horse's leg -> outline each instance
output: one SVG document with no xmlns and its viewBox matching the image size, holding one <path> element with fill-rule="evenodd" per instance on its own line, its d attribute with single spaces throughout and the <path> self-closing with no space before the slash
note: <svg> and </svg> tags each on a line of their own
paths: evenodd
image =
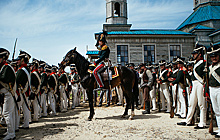
<svg viewBox="0 0 220 140">
<path fill-rule="evenodd" d="M 121 117 L 121 118 L 125 118 L 126 115 L 128 115 L 128 109 L 130 105 L 130 101 L 126 94 L 124 94 L 126 101 L 127 105 L 126 103 L 126 107 L 124 113 Z"/>
<path fill-rule="evenodd" d="M 129 120 L 132 120 L 135 115 L 134 112 L 134 98 L 135 97 L 131 98 L 131 110 L 132 108 L 131 113 L 131 117 L 130 115 Z"/>
<path fill-rule="evenodd" d="M 93 91 L 91 90 L 87 90 L 87 94 L 89 102 L 90 112 L 90 116 L 89 114 L 88 120 L 91 121 L 95 113 L 94 114 L 93 100 Z"/>
</svg>

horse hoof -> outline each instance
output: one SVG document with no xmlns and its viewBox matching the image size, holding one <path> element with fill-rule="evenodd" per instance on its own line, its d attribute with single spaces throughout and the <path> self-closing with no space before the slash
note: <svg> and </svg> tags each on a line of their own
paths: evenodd
<svg viewBox="0 0 220 140">
<path fill-rule="evenodd" d="M 126 115 L 122 115 L 121 118 L 125 118 Z"/>
<path fill-rule="evenodd" d="M 88 117 L 88 121 L 92 121 L 92 118 Z"/>
<path fill-rule="evenodd" d="M 131 118 L 130 116 L 128 120 L 133 120 L 132 116 Z"/>
</svg>

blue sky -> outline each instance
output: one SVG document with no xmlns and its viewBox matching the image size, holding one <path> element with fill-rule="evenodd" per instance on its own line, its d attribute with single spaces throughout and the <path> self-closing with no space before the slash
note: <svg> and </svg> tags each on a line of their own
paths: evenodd
<svg viewBox="0 0 220 140">
<path fill-rule="evenodd" d="M 53 64 L 57 65 L 69 50 L 76 47 L 79 52 L 85 56 L 86 52 L 86 46 L 88 45 L 89 49 L 92 50 L 96 49 L 94 46 L 96 42 L 94 38 L 94 33 L 102 31 L 102 26 L 105 22 L 106 10 L 106 0 L 0 0 L 0 47 L 8 49 L 11 53 L 10 60 L 12 55 L 15 39 L 18 38 L 18 39 L 15 57 L 17 57 L 20 49 L 26 51 L 34 58 L 43 60 L 52 65 Z M 132 25 L 132 29 L 176 29 L 193 11 L 193 0 L 128 0 L 128 23 Z"/>
</svg>

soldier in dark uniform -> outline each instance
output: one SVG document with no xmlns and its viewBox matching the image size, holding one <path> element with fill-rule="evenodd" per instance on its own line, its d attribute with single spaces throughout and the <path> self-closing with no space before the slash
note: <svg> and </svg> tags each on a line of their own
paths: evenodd
<svg viewBox="0 0 220 140">
<path fill-rule="evenodd" d="M 159 79 L 157 79 L 157 83 L 161 84 L 160 85 L 161 97 L 160 95 L 162 102 L 162 109 L 160 110 L 164 111 L 166 110 L 165 105 L 165 99 L 166 97 L 167 103 L 167 111 L 165 112 L 169 113 L 170 111 L 170 106 L 171 108 L 170 103 L 171 105 L 170 97 L 168 89 L 168 78 L 167 73 L 168 75 L 168 70 L 165 68 L 166 62 L 165 60 L 161 60 L 160 62 L 159 60 L 160 70 Z M 165 98 L 164 97 L 165 95 Z"/>
<path fill-rule="evenodd" d="M 215 133 L 215 138 L 220 138 L 220 45 L 213 45 L 215 46 L 211 46 L 209 51 L 206 53 L 209 55 L 212 62 L 212 63 L 209 67 L 209 84 L 210 98 L 212 103 L 212 107 L 215 113 L 216 117 L 217 124 L 218 128 L 218 130 L 213 132 L 214 135 Z"/>
<path fill-rule="evenodd" d="M 105 64 L 104 65 L 104 61 L 107 61 L 108 57 L 109 59 L 110 50 L 108 46 L 106 44 L 107 40 L 106 42 L 106 34 L 107 36 L 106 32 L 102 32 L 104 33 L 100 34 L 97 40 L 96 46 L 100 52 L 99 53 L 99 59 L 94 62 L 94 65 L 97 66 L 93 71 L 94 76 L 99 86 L 98 90 L 100 90 L 104 89 L 104 85 L 102 81 L 100 73 L 104 68 Z"/>
<path fill-rule="evenodd" d="M 181 107 L 179 99 L 179 95 L 178 97 L 176 92 L 178 91 L 177 88 L 177 84 L 176 84 L 172 86 L 172 92 L 173 102 L 172 106 L 174 107 L 176 106 L 176 114 L 174 115 L 179 116 L 180 116 L 181 112 Z M 173 66 L 172 71 L 172 72 L 169 77 L 168 80 L 171 82 L 175 80 L 176 80 L 177 76 L 177 74 L 179 70 L 177 66 L 177 61 L 176 63 L 177 58 L 180 58 L 178 57 L 174 57 L 172 63 L 172 68 Z M 176 101 L 177 99 L 177 106 L 176 104 L 175 106 Z"/>
<path fill-rule="evenodd" d="M 203 59 L 203 50 L 204 46 L 197 43 L 192 54 L 195 61 L 192 77 L 192 91 L 190 95 L 190 99 L 189 104 L 188 113 L 185 121 L 176 124 L 180 125 L 184 125 L 191 126 L 191 121 L 193 117 L 197 103 L 200 109 L 200 121 L 198 125 L 198 126 L 195 127 L 195 129 L 202 129 L 206 128 L 206 105 L 205 98 L 203 92 L 204 88 L 203 87 L 204 82 L 203 84 L 204 71 L 205 63 Z"/>
<path fill-rule="evenodd" d="M 48 65 L 45 68 L 47 76 L 48 76 L 48 80 L 49 92 L 48 94 L 50 107 L 52 111 L 50 113 L 51 116 L 57 115 L 56 110 L 56 103 L 55 94 L 57 90 L 58 78 L 57 80 L 56 73 L 54 72 L 51 73 L 51 71 L 52 67 Z"/>
<path fill-rule="evenodd" d="M 79 106 L 79 94 L 78 96 L 79 88 L 79 76 L 76 71 L 75 65 L 71 64 L 73 65 L 70 65 L 70 70 L 71 72 L 69 76 L 71 86 L 72 98 L 72 109 L 74 109 L 78 104 Z"/>
<path fill-rule="evenodd" d="M 38 117 L 40 105 L 40 101 L 39 96 L 40 98 L 39 94 L 40 90 L 41 78 L 40 73 L 38 71 L 39 64 L 38 60 L 37 60 L 33 58 L 32 66 L 31 77 L 31 94 L 33 98 L 32 97 L 33 102 L 32 103 L 34 111 L 33 122 L 37 122 L 38 121 Z"/>
<path fill-rule="evenodd" d="M 15 138 L 15 114 L 17 110 L 15 104 L 16 104 L 15 97 L 12 96 L 15 96 L 15 91 L 16 87 L 15 80 L 16 80 L 15 73 L 14 69 L 8 64 L 6 62 L 10 53 L 9 52 L 9 51 L 3 48 L 0 48 L 0 94 L 3 95 L 4 100 L 3 105 L 3 116 L 6 122 L 7 126 L 7 134 L 4 138 L 4 140 L 13 139 Z"/>
<path fill-rule="evenodd" d="M 44 72 L 44 68 L 46 64 L 44 61 L 40 61 L 39 64 L 39 72 L 41 76 L 40 92 L 40 98 L 42 110 L 40 107 L 39 112 L 39 117 L 41 117 L 41 113 L 43 110 L 43 112 L 42 116 L 45 117 L 47 117 L 47 112 L 46 101 L 47 101 L 46 99 L 47 95 L 46 95 L 48 91 L 48 77 L 45 71 Z"/>
<path fill-rule="evenodd" d="M 66 112 L 68 107 L 68 101 L 67 101 L 68 99 L 67 95 L 65 90 L 66 90 L 68 82 L 68 77 L 66 73 L 62 67 L 61 69 L 60 67 L 59 72 L 60 75 L 58 79 L 59 83 L 60 100 L 61 104 L 60 103 L 61 112 Z"/>
<path fill-rule="evenodd" d="M 176 63 L 177 61 L 178 69 L 179 69 L 176 79 L 170 83 L 170 86 L 174 86 L 174 85 L 178 84 L 178 87 L 175 88 L 178 88 L 178 93 L 177 93 L 179 97 L 179 100 L 181 104 L 180 107 L 181 105 L 181 109 L 180 116 L 181 118 L 185 118 L 186 116 L 186 104 L 185 99 L 183 94 L 187 93 L 185 92 L 186 86 L 185 88 L 186 84 L 186 76 L 187 72 L 184 68 L 184 62 L 185 58 L 177 58 Z"/>
<path fill-rule="evenodd" d="M 14 60 L 16 60 L 19 67 L 19 68 L 16 74 L 16 80 L 18 97 L 20 100 L 18 103 L 19 109 L 22 105 L 22 107 L 24 118 L 24 123 L 20 129 L 29 129 L 30 110 L 29 105 L 28 98 L 30 94 L 30 71 L 28 67 L 27 66 L 28 62 L 31 57 L 28 53 L 24 51 L 20 51 L 20 53 L 17 59 Z M 16 124 L 17 122 L 16 127 L 18 127 L 20 123 L 20 116 L 19 114 Z"/>
</svg>

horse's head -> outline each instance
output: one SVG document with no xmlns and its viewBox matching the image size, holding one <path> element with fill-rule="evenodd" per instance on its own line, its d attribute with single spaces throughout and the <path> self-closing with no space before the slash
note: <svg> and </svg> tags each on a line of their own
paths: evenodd
<svg viewBox="0 0 220 140">
<path fill-rule="evenodd" d="M 60 64 L 60 67 L 66 68 L 65 67 L 70 65 L 71 64 L 75 63 L 76 61 L 76 57 L 77 55 L 76 50 L 76 46 L 75 48 L 69 51 L 65 56 Z"/>
</svg>

